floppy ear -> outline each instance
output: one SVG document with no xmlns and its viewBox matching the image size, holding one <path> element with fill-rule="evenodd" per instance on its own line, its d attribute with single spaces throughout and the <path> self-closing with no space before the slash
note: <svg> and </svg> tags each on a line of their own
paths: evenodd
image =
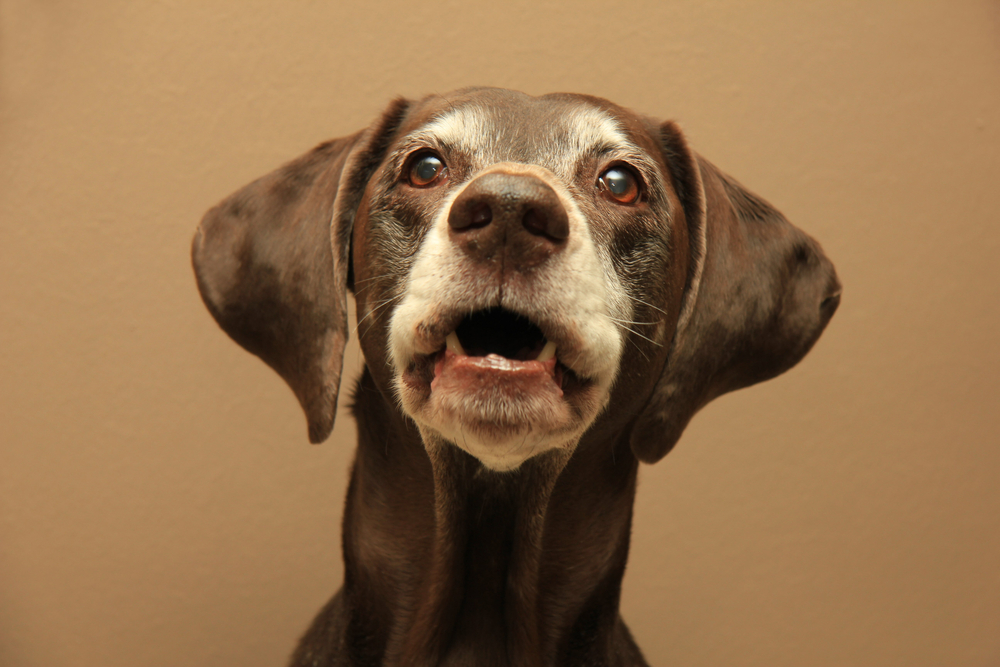
<svg viewBox="0 0 1000 667">
<path fill-rule="evenodd" d="M 779 212 L 689 149 L 677 126 L 668 122 L 661 127 L 661 139 L 688 226 L 690 268 L 676 333 L 663 373 L 631 433 L 632 450 L 640 460 L 650 463 L 660 460 L 673 446 L 694 414 L 711 400 L 723 394 L 774 377 L 795 365 L 811 348 L 838 307 L 841 289 L 834 268 L 815 241 L 789 223 Z"/>
<path fill-rule="evenodd" d="M 350 239 L 355 215 L 368 180 L 382 157 L 407 108 L 408 102 L 396 99 L 373 127 L 348 137 L 330 141 L 234 193 L 204 216 L 193 241 L 192 259 L 201 296 L 220 327 L 245 349 L 261 358 L 287 381 L 306 413 L 310 441 L 323 442 L 332 431 L 348 330 L 346 292 L 348 285 Z"/>
</svg>

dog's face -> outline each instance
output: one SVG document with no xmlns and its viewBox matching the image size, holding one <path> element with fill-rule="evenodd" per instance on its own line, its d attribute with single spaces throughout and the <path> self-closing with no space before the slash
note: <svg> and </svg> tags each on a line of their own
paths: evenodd
<svg viewBox="0 0 1000 667">
<path fill-rule="evenodd" d="M 815 341 L 838 305 L 840 284 L 816 243 L 786 222 L 781 215 L 693 153 L 674 123 L 659 123 L 599 99 L 573 95 L 531 96 L 495 89 L 474 89 L 415 102 L 397 101 L 365 132 L 326 144 L 233 195 L 206 215 L 193 249 L 202 296 L 224 329 L 285 376 L 306 410 L 313 441 L 324 439 L 332 426 L 346 328 L 345 291 L 352 286 L 357 301 L 358 331 L 367 366 L 384 394 L 417 424 L 427 446 L 454 443 L 494 470 L 511 470 L 541 451 L 572 448 L 597 419 L 618 430 L 630 428 L 632 448 L 641 460 L 655 461 L 671 447 L 694 412 L 719 394 L 774 376 L 797 362 Z"/>
<path fill-rule="evenodd" d="M 627 346 L 635 348 L 654 366 L 670 344 L 687 265 L 671 251 L 674 244 L 688 245 L 683 210 L 671 184 L 654 126 L 619 109 L 577 96 L 534 98 L 505 91 L 479 91 L 456 98 L 431 100 L 413 110 L 369 183 L 354 228 L 354 283 L 365 358 L 391 360 L 383 382 L 394 387 L 403 409 L 418 425 L 425 440 L 453 442 L 492 469 L 508 470 L 546 449 L 572 447 L 608 403 Z"/>
</svg>

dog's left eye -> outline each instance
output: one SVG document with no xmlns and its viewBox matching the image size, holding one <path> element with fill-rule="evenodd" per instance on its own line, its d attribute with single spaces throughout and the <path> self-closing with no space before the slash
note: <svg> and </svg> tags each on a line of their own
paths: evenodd
<svg viewBox="0 0 1000 667">
<path fill-rule="evenodd" d="M 410 185 L 420 188 L 430 187 L 442 180 L 447 170 L 445 163 L 436 155 L 432 153 L 421 153 L 411 160 L 407 172 L 407 177 Z"/>
<path fill-rule="evenodd" d="M 598 179 L 598 187 L 609 197 L 619 204 L 632 204 L 639 200 L 640 192 L 639 179 L 629 168 L 621 165 L 615 165 L 602 172 Z"/>
</svg>

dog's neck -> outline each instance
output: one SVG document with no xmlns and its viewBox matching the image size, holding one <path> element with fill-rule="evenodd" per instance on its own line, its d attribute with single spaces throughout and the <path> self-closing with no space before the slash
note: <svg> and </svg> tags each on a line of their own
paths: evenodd
<svg viewBox="0 0 1000 667">
<path fill-rule="evenodd" d="M 345 585 L 341 596 L 349 626 L 363 631 L 346 634 L 359 664 L 424 665 L 507 665 L 578 664 L 618 643 L 618 633 L 627 633 L 618 616 L 619 590 L 626 560 L 637 464 L 626 448 L 616 455 L 609 438 L 585 438 L 572 458 L 565 451 L 550 452 L 529 460 L 513 473 L 489 472 L 474 458 L 447 443 L 424 445 L 416 429 L 377 388 L 367 369 L 356 389 L 354 410 L 359 430 L 359 444 L 344 516 Z"/>
</svg>

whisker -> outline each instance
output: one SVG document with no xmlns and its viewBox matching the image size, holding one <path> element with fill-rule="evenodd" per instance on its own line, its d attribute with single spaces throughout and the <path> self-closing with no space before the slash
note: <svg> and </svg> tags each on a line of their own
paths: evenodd
<svg viewBox="0 0 1000 667">
<path fill-rule="evenodd" d="M 357 286 L 371 281 L 393 276 L 398 275 L 398 274 L 394 272 L 375 276 L 372 276 L 363 280 L 355 280 L 354 284 L 357 288 Z"/>
<path fill-rule="evenodd" d="M 629 299 L 653 309 L 665 315 L 668 313 L 660 308 L 629 294 L 625 294 Z"/>
<path fill-rule="evenodd" d="M 514 445 L 513 444 L 501 455 L 505 458 L 511 454 L 518 452 L 523 448 L 526 443 L 529 433 L 530 432 L 525 432 L 525 435 L 520 444 Z"/>
<path fill-rule="evenodd" d="M 376 305 L 362 318 L 358 322 L 354 329 L 354 335 L 357 336 L 361 325 L 364 322 L 369 318 L 375 316 L 378 312 L 394 302 L 400 300 L 406 294 L 400 294 L 384 300 Z M 378 318 L 375 318 L 366 330 L 366 334 L 376 322 Z"/>
<path fill-rule="evenodd" d="M 632 341 L 632 343 L 647 362 L 651 360 L 649 357 L 635 341 Z"/>
<path fill-rule="evenodd" d="M 630 328 L 622 324 L 619 324 L 620 327 L 641 338 L 649 342 L 658 347 L 662 347 L 662 343 L 657 342 L 633 329 Z"/>
<path fill-rule="evenodd" d="M 653 325 L 658 324 L 655 322 L 643 322 L 631 320 L 624 320 L 618 319 L 610 316 L 606 316 L 611 320 L 617 323 L 623 324 L 640 325 Z"/>
</svg>

